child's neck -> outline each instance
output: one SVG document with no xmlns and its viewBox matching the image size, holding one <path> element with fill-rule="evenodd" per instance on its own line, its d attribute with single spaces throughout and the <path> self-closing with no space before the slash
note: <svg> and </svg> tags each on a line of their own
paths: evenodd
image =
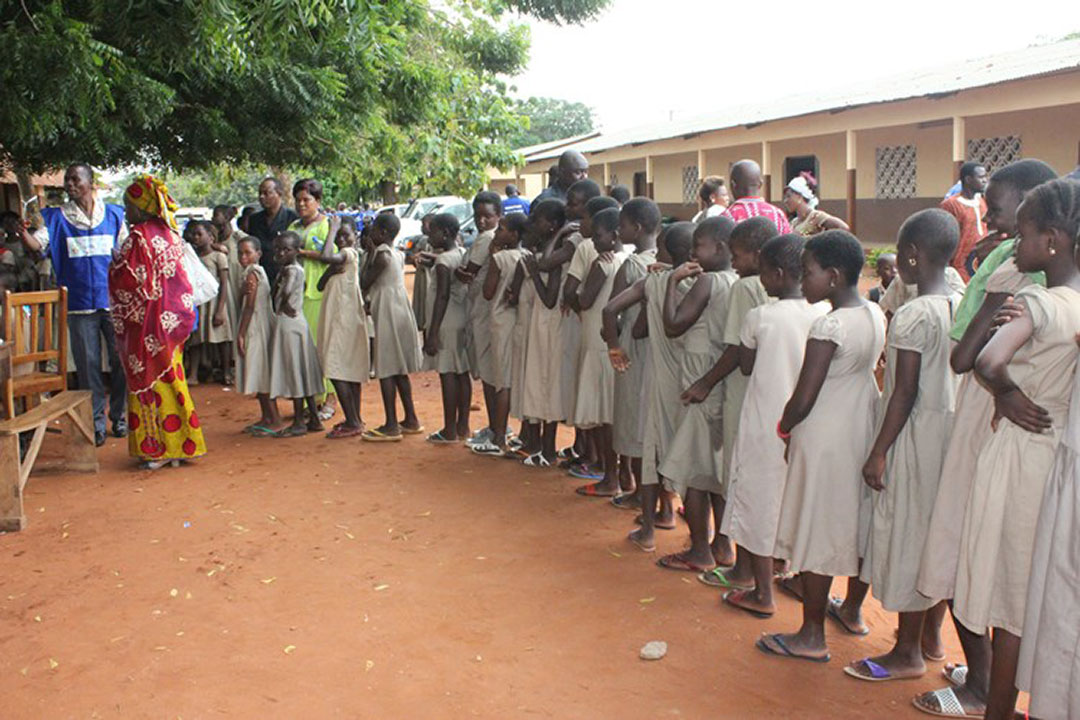
<svg viewBox="0 0 1080 720">
<path fill-rule="evenodd" d="M 657 240 L 660 232 L 655 232 L 647 234 L 638 240 L 635 245 L 635 253 L 639 254 L 653 250 L 656 248 Z"/>
<path fill-rule="evenodd" d="M 837 287 L 828 299 L 834 309 L 839 308 L 857 307 L 863 304 L 862 299 L 858 292 L 857 286 Z"/>
<path fill-rule="evenodd" d="M 196 248 L 197 254 L 201 257 L 207 256 L 213 252 L 213 248 L 208 245 L 206 246 Z"/>
<path fill-rule="evenodd" d="M 948 286 L 945 280 L 945 265 L 940 265 L 927 268 L 924 275 L 922 272 L 917 278 L 918 295 L 945 295 L 949 294 Z"/>
<path fill-rule="evenodd" d="M 1080 271 L 1075 263 L 1070 260 L 1064 260 L 1061 262 L 1052 263 L 1043 270 L 1046 276 L 1046 287 L 1050 287 L 1067 286 L 1076 289 L 1080 289 Z"/>
<path fill-rule="evenodd" d="M 805 296 L 803 296 L 800 282 L 793 285 L 788 285 L 780 289 L 778 295 L 776 296 L 778 300 L 797 299 L 801 299 Z"/>
</svg>

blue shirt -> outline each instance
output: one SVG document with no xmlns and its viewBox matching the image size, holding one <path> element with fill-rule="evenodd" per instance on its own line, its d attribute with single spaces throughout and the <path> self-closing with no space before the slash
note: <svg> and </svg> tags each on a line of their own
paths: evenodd
<svg viewBox="0 0 1080 720">
<path fill-rule="evenodd" d="M 100 221 L 92 227 L 81 227 L 69 221 L 61 208 L 43 208 L 42 215 L 48 235 L 48 250 L 58 285 L 67 287 L 68 292 L 68 310 L 78 312 L 109 309 L 108 275 L 113 249 L 117 246 L 121 233 L 124 229 L 124 210 L 120 205 L 105 205 Z"/>
<path fill-rule="evenodd" d="M 508 197 L 502 201 L 502 209 L 504 215 L 523 213 L 527 215 L 530 211 L 530 203 L 519 196 Z"/>
</svg>

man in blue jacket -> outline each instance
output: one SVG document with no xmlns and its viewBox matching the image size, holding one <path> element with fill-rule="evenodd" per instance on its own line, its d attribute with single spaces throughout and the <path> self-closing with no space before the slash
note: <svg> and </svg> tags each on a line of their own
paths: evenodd
<svg viewBox="0 0 1080 720">
<path fill-rule="evenodd" d="M 95 198 L 93 172 L 89 164 L 77 163 L 67 168 L 63 184 L 70 200 L 60 206 L 41 210 L 45 227 L 33 235 L 24 232 L 24 243 L 28 250 L 45 254 L 50 258 L 58 286 L 65 286 L 68 291 L 68 327 L 79 387 L 92 391 L 96 446 L 104 445 L 106 435 L 106 391 L 101 362 L 103 342 L 110 367 L 110 386 L 108 390 L 108 412 L 114 436 L 123 437 L 127 435 L 125 374 L 116 350 L 115 337 L 109 311 L 108 272 L 113 252 L 127 236 L 123 206 L 102 203 Z"/>
</svg>

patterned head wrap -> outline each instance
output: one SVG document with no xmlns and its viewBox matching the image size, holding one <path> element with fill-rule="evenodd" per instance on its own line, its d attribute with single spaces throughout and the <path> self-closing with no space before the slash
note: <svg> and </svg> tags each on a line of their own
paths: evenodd
<svg viewBox="0 0 1080 720">
<path fill-rule="evenodd" d="M 787 187 L 791 190 L 804 198 L 811 209 L 815 209 L 819 202 L 818 198 L 813 191 L 813 187 L 816 186 L 816 181 L 812 174 L 804 171 L 790 181 Z"/>
<path fill-rule="evenodd" d="M 162 219 L 174 230 L 179 231 L 174 213 L 178 206 L 168 193 L 168 189 L 164 182 L 148 174 L 141 174 L 136 179 L 125 191 L 125 200 L 154 216 Z"/>
</svg>

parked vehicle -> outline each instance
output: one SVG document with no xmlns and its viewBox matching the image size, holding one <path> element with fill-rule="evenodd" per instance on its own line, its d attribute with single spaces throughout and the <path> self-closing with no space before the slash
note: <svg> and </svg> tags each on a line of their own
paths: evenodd
<svg viewBox="0 0 1080 720">
<path fill-rule="evenodd" d="M 395 240 L 395 247 L 402 249 L 407 238 L 422 234 L 420 222 L 423 217 L 434 212 L 452 212 L 462 221 L 472 213 L 467 200 L 456 196 L 437 196 L 414 199 L 400 216 L 401 228 Z"/>
</svg>

